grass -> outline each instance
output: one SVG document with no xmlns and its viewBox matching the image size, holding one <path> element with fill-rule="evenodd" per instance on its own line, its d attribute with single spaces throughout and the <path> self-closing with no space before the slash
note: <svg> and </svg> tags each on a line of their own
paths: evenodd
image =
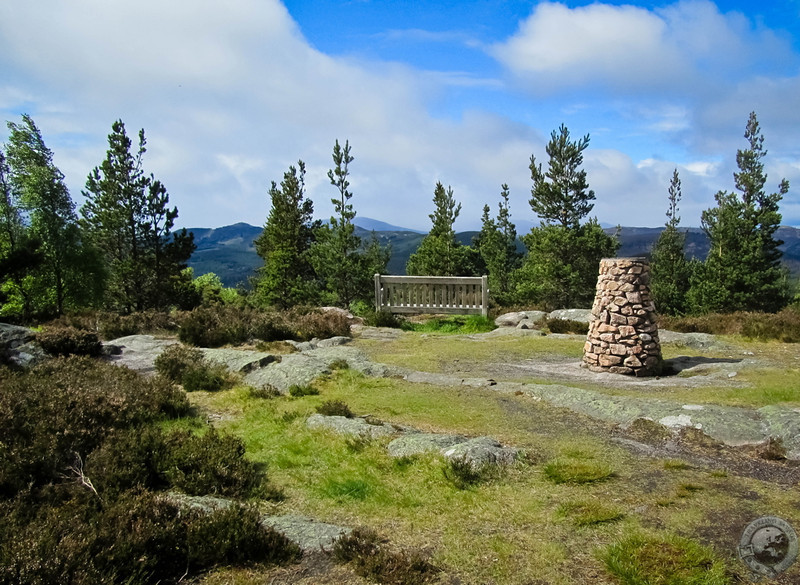
<svg viewBox="0 0 800 585">
<path fill-rule="evenodd" d="M 287 496 L 281 504 L 263 503 L 281 513 L 296 513 L 343 526 L 364 526 L 390 537 L 392 551 L 425 551 L 424 559 L 443 571 L 442 582 L 514 584 L 532 582 L 572 585 L 588 582 L 590 574 L 603 574 L 604 582 L 715 585 L 729 584 L 742 570 L 735 551 L 742 530 L 752 519 L 769 512 L 800 526 L 800 497 L 796 490 L 676 461 L 637 457 L 612 442 L 588 420 L 523 396 L 503 395 L 481 388 L 427 386 L 398 379 L 370 379 L 352 370 L 340 370 L 314 384 L 320 393 L 297 400 L 282 396 L 267 400 L 253 398 L 245 386 L 217 393 L 194 392 L 190 398 L 202 411 L 225 414 L 217 425 L 244 439 L 249 457 L 268 465 L 269 480 Z M 412 426 L 426 432 L 460 433 L 469 436 L 488 435 L 532 453 L 532 464 L 513 466 L 501 475 L 456 489 L 443 472 L 443 460 L 434 454 L 395 459 L 386 454 L 387 439 L 360 442 L 305 426 L 305 418 L 327 401 L 344 401 L 356 415 L 369 414 L 389 423 Z M 410 333 L 391 343 L 360 340 L 355 343 L 385 361 L 438 372 L 455 358 L 473 365 L 475 371 L 494 361 L 580 354 L 581 341 L 535 337 L 477 343 L 468 338 Z M 780 373 L 766 377 L 761 389 L 779 385 Z M 351 582 L 338 577 L 317 576 L 315 583 Z M 271 581 L 267 574 L 256 573 L 246 585 Z M 800 566 L 790 568 L 787 582 L 800 579 Z M 224 575 L 216 571 L 213 583 L 225 583 Z M 695 581 L 697 566 L 706 569 L 699 581 Z M 664 555 L 651 551 L 658 544 Z"/>
<path fill-rule="evenodd" d="M 671 535 L 659 536 L 645 536 L 635 535 L 610 546 L 601 556 L 607 569 L 618 578 L 623 585 L 726 585 L 731 582 L 726 574 L 724 565 L 712 551 L 689 539 Z"/>
<path fill-rule="evenodd" d="M 434 317 L 419 321 L 407 321 L 403 322 L 402 326 L 403 330 L 427 333 L 458 334 L 472 334 L 488 332 L 496 328 L 493 321 L 489 318 L 478 315 L 468 315 L 465 316 Z"/>
</svg>

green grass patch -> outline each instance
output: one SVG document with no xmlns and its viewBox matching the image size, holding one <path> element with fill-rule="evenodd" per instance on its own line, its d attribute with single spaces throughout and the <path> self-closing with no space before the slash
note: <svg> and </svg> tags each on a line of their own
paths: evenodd
<svg viewBox="0 0 800 585">
<path fill-rule="evenodd" d="M 576 485 L 592 483 L 604 481 L 610 479 L 614 474 L 611 467 L 603 463 L 593 461 L 562 459 L 557 459 L 546 464 L 543 469 L 544 474 L 548 479 L 556 484 L 571 484 Z"/>
<path fill-rule="evenodd" d="M 601 524 L 613 522 L 620 520 L 624 517 L 623 511 L 616 506 L 605 503 L 601 501 L 591 500 L 576 502 L 568 502 L 560 505 L 557 510 L 558 516 L 569 520 L 575 525 L 579 527 L 594 526 Z"/>
<path fill-rule="evenodd" d="M 434 317 L 423 321 L 415 322 L 407 321 L 402 324 L 403 330 L 429 333 L 458 334 L 474 334 L 492 331 L 496 328 L 493 321 L 486 317 L 479 315 L 467 315 L 464 316 Z"/>
<path fill-rule="evenodd" d="M 727 575 L 723 564 L 711 550 L 691 540 L 675 536 L 642 536 L 636 535 L 621 541 L 609 547 L 601 557 L 608 571 L 619 579 L 622 585 L 727 585 L 731 582 Z"/>
</svg>

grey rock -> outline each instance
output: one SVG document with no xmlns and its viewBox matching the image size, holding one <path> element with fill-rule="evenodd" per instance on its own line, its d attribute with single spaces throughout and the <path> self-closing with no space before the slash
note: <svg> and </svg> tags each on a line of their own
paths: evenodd
<svg viewBox="0 0 800 585">
<path fill-rule="evenodd" d="M 329 552 L 336 540 L 351 533 L 351 529 L 317 521 L 303 516 L 291 514 L 279 516 L 262 516 L 261 521 L 263 525 L 270 527 L 281 533 L 300 547 L 302 551 L 307 553 L 320 552 Z"/>
<path fill-rule="evenodd" d="M 277 531 L 299 546 L 303 552 L 314 552 L 329 551 L 336 539 L 349 534 L 351 529 L 321 522 L 302 516 L 291 514 L 279 516 L 261 515 L 261 524 Z M 182 507 L 208 513 L 235 505 L 232 500 L 211 496 L 190 496 L 174 492 L 170 492 L 167 496 L 170 500 Z"/>
<path fill-rule="evenodd" d="M 402 457 L 415 455 L 432 452 L 441 452 L 454 446 L 467 441 L 466 437 L 459 435 L 436 434 L 430 433 L 410 433 L 397 438 L 390 442 L 387 448 L 390 456 L 395 457 Z"/>
<path fill-rule="evenodd" d="M 328 339 L 318 340 L 314 346 L 314 348 L 324 348 L 335 347 L 343 345 L 351 342 L 351 338 L 343 336 L 336 336 Z"/>
<path fill-rule="evenodd" d="M 504 447 L 495 439 L 488 437 L 477 437 L 443 450 L 443 455 L 450 460 L 464 461 L 476 469 L 491 465 L 509 465 L 515 462 L 521 453 L 518 449 L 511 447 Z"/>
<path fill-rule="evenodd" d="M 369 423 L 367 419 L 361 417 L 347 418 L 343 416 L 326 416 L 319 414 L 312 414 L 307 420 L 306 425 L 311 429 L 320 428 L 329 429 L 339 434 L 357 436 L 374 439 L 396 435 L 398 431 L 394 426 L 384 423 L 378 425 Z"/>
<path fill-rule="evenodd" d="M 340 346 L 317 348 L 283 356 L 280 362 L 272 363 L 265 367 L 248 373 L 245 377 L 245 382 L 256 387 L 268 385 L 273 387 L 284 393 L 288 392 L 289 387 L 294 384 L 301 385 L 309 384 L 318 377 L 331 372 L 330 365 L 335 362 L 342 360 L 346 362 L 350 368 L 374 377 L 385 377 L 397 374 L 397 369 L 381 364 L 372 363 L 362 351 L 355 348 L 339 345 Z"/>
<path fill-rule="evenodd" d="M 274 362 L 281 360 L 281 356 L 278 356 L 264 352 L 227 348 L 216 348 L 212 349 L 202 349 L 204 357 L 209 361 L 223 366 L 232 372 L 247 373 L 264 367 Z"/>
<path fill-rule="evenodd" d="M 776 405 L 771 405 L 760 408 L 758 412 L 764 421 L 765 425 L 765 436 L 770 437 L 779 438 L 783 440 L 783 444 L 787 451 L 787 459 L 791 459 L 796 460 L 800 459 L 800 409 L 783 407 Z"/>
<path fill-rule="evenodd" d="M 555 319 L 579 321 L 580 322 L 589 323 L 592 317 L 591 309 L 561 309 L 553 311 L 548 314 L 548 319 Z"/>
<path fill-rule="evenodd" d="M 731 349 L 731 345 L 719 340 L 715 335 L 704 333 L 683 333 L 660 329 L 659 332 L 659 339 L 662 345 L 667 344 L 673 345 L 677 347 L 685 347 L 695 349 L 728 350 Z"/>
<path fill-rule="evenodd" d="M 46 360 L 50 357 L 35 341 L 35 335 L 33 331 L 27 328 L 8 324 L 0 323 L 0 363 L 5 363 L 18 368 L 26 369 L 34 366 Z"/>
<path fill-rule="evenodd" d="M 108 357 L 111 362 L 128 368 L 144 375 L 155 375 L 155 360 L 167 346 L 178 344 L 178 340 L 157 338 L 151 335 L 131 335 L 112 340 L 110 344 L 121 348 L 121 353 Z"/>
<path fill-rule="evenodd" d="M 501 315 L 495 319 L 495 325 L 499 327 L 519 327 L 523 322 L 527 322 L 529 328 L 533 328 L 533 323 L 546 317 L 547 313 L 540 311 L 520 311 L 518 312 L 512 312 Z"/>
</svg>

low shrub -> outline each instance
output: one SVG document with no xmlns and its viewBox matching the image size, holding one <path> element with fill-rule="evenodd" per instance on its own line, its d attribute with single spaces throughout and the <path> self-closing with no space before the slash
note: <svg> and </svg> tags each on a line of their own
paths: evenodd
<svg viewBox="0 0 800 585">
<path fill-rule="evenodd" d="M 381 311 L 373 311 L 369 312 L 364 315 L 364 323 L 369 326 L 376 327 L 402 328 L 406 322 L 403 318 L 396 315 L 388 311 L 383 310 Z"/>
<path fill-rule="evenodd" d="M 299 385 L 295 384 L 290 386 L 288 390 L 289 395 L 293 397 L 299 397 L 315 395 L 319 395 L 319 390 L 309 385 Z"/>
<path fill-rule="evenodd" d="M 147 379 L 132 371 L 85 357 L 56 358 L 24 373 L 14 373 L 0 368 L 0 444 L 4 445 L 0 459 L 0 493 L 13 493 L 27 485 L 41 485 L 57 479 L 62 470 L 73 466 L 76 455 L 84 459 L 114 431 L 169 417 L 177 417 L 188 413 L 190 407 L 185 394 L 171 383 L 159 377 Z"/>
<path fill-rule="evenodd" d="M 206 569 L 218 564 L 229 564 L 238 565 L 255 562 L 273 564 L 281 564 L 297 560 L 302 556 L 299 547 L 282 534 L 271 528 L 262 525 L 260 515 L 255 508 L 235 505 L 196 518 L 190 523 L 187 533 L 188 565 L 197 569 Z"/>
<path fill-rule="evenodd" d="M 459 490 L 464 490 L 474 486 L 488 478 L 489 474 L 488 467 L 477 467 L 467 460 L 459 458 L 454 458 L 450 459 L 446 459 L 442 467 L 442 471 L 446 480 Z"/>
<path fill-rule="evenodd" d="M 157 372 L 171 381 L 179 383 L 187 370 L 194 368 L 198 364 L 204 361 L 203 353 L 199 350 L 178 344 L 167 346 L 155 360 L 154 365 Z"/>
<path fill-rule="evenodd" d="M 800 310 L 795 307 L 788 307 L 777 313 L 737 312 L 726 314 L 711 314 L 696 316 L 679 317 L 669 316 L 659 316 L 659 327 L 663 329 L 689 333 L 693 332 L 708 333 L 718 335 L 741 335 L 751 339 L 766 340 L 775 340 L 794 343 L 800 342 Z"/>
<path fill-rule="evenodd" d="M 348 418 L 353 418 L 354 414 L 353 413 L 347 404 L 340 400 L 329 400 L 316 407 L 317 413 L 327 416 L 340 416 Z"/>
<path fill-rule="evenodd" d="M 213 427 L 201 437 L 185 432 L 178 432 L 169 437 L 171 452 L 166 475 L 172 485 L 190 495 L 205 495 L 210 494 L 231 497 L 248 497 L 258 495 L 266 488 L 266 475 L 259 465 L 245 458 L 245 448 L 243 442 L 236 437 L 219 433 Z"/>
<path fill-rule="evenodd" d="M 181 378 L 181 383 L 184 389 L 188 392 L 199 391 L 216 392 L 222 390 L 228 384 L 226 372 L 223 367 L 215 367 L 204 364 L 198 367 L 187 369 L 183 374 Z"/>
<path fill-rule="evenodd" d="M 440 571 L 417 551 L 390 551 L 372 530 L 357 528 L 349 535 L 337 540 L 333 548 L 334 557 L 338 562 L 351 564 L 356 574 L 370 580 L 391 585 L 417 585 L 432 582 Z"/>
<path fill-rule="evenodd" d="M 587 335 L 589 328 L 589 324 L 584 322 L 566 319 L 547 319 L 545 323 L 547 328 L 551 333 L 558 334 L 574 334 Z"/>
<path fill-rule="evenodd" d="M 45 351 L 52 355 L 59 356 L 75 355 L 96 357 L 102 354 L 102 346 L 96 333 L 72 327 L 56 327 L 47 329 L 36 334 L 35 339 Z"/>
<path fill-rule="evenodd" d="M 124 583 L 131 585 L 154 583 L 178 583 L 189 575 L 219 564 L 267 563 L 276 564 L 294 561 L 301 557 L 298 547 L 276 532 L 261 525 L 258 513 L 250 508 L 235 506 L 207 513 L 182 509 L 168 498 L 147 492 L 127 495 L 104 506 L 91 505 L 77 493 L 58 507 L 51 507 L 24 521 L 18 506 L 7 526 L 13 529 L 0 535 L 0 583 L 70 583 L 77 585 Z"/>
<path fill-rule="evenodd" d="M 304 308 L 297 308 L 283 312 L 258 310 L 247 306 L 229 305 L 214 305 L 195 309 L 183 315 L 180 323 L 179 340 L 188 344 L 203 347 L 218 347 L 228 344 L 240 344 L 252 339 L 268 342 L 291 339 L 304 342 L 313 338 L 325 338 L 350 335 L 350 323 L 347 316 L 338 312 Z"/>
<path fill-rule="evenodd" d="M 270 385 L 265 385 L 257 388 L 251 386 L 247 387 L 247 393 L 248 397 L 256 399 L 271 399 L 276 398 L 282 395 L 278 389 Z"/>
<path fill-rule="evenodd" d="M 723 563 L 708 549 L 691 540 L 677 536 L 659 537 L 649 537 L 634 535 L 611 546 L 601 555 L 601 559 L 610 573 L 618 578 L 623 585 L 640 585 L 646 583 L 669 585 L 727 585 L 729 581 Z"/>
<path fill-rule="evenodd" d="M 181 384 L 186 391 L 205 391 L 214 392 L 230 386 L 233 381 L 227 371 L 223 366 L 211 364 L 206 361 L 201 351 L 178 344 L 174 344 L 166 348 L 156 359 L 154 364 L 157 372 L 171 381 Z"/>
</svg>

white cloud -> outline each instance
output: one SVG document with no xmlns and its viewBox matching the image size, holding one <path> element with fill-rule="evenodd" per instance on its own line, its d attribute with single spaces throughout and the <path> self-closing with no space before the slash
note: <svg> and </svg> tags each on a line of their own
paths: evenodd
<svg viewBox="0 0 800 585">
<path fill-rule="evenodd" d="M 641 94 L 660 93 L 675 94 L 700 88 L 712 89 L 716 84 L 732 75 L 737 77 L 754 66 L 780 62 L 782 67 L 790 69 L 797 61 L 788 44 L 768 30 L 752 29 L 749 22 L 739 13 L 722 14 L 714 4 L 705 0 L 679 2 L 654 11 L 629 5 L 616 6 L 598 3 L 572 9 L 561 3 L 540 2 L 514 36 L 493 46 L 490 51 L 526 88 L 537 94 L 547 94 L 567 89 L 594 87 L 610 91 Z"/>
</svg>

